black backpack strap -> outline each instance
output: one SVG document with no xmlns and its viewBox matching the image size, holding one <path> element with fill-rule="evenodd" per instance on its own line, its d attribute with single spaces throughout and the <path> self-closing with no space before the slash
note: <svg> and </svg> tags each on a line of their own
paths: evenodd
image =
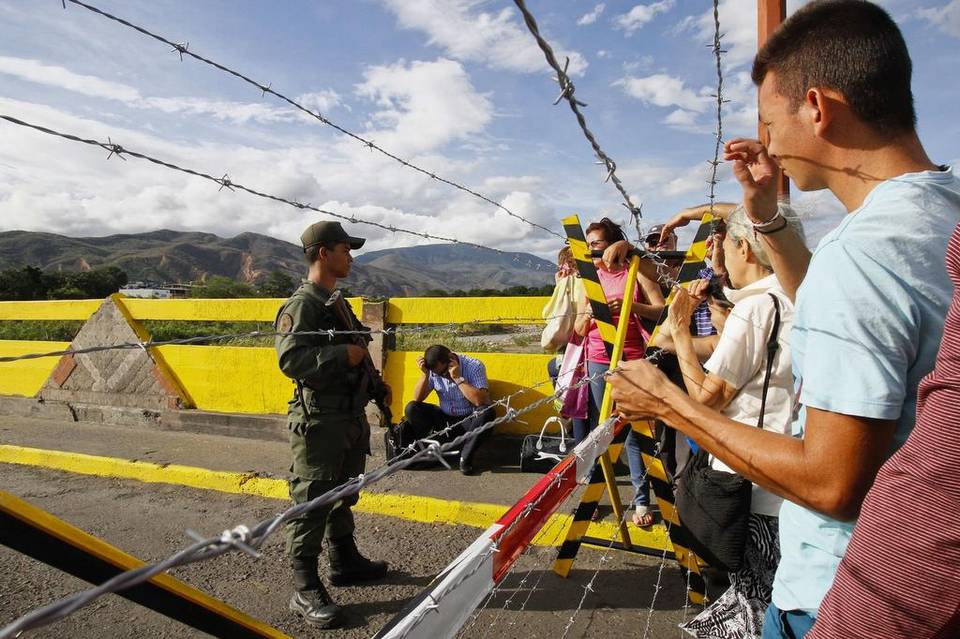
<svg viewBox="0 0 960 639">
<path fill-rule="evenodd" d="M 773 327 L 766 346 L 766 356 L 767 360 L 762 393 L 761 407 L 757 427 L 763 429 L 764 420 L 765 406 L 775 355 L 779 347 L 778 337 L 781 320 L 779 301 L 775 294 L 768 293 L 773 302 L 775 314 Z"/>
</svg>

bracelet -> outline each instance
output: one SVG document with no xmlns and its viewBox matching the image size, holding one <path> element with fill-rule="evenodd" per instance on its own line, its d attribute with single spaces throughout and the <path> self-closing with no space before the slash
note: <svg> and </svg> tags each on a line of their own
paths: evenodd
<svg viewBox="0 0 960 639">
<path fill-rule="evenodd" d="M 769 221 L 762 224 L 754 224 L 753 227 L 755 233 L 759 233 L 765 235 L 773 234 L 783 230 L 788 226 L 788 221 L 778 211 L 777 215 Z M 779 217 L 781 224 L 774 225 Z"/>
</svg>

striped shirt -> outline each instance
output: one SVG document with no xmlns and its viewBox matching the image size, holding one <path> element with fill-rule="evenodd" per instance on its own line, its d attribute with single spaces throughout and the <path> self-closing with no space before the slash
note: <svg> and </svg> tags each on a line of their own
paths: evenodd
<svg viewBox="0 0 960 639">
<path fill-rule="evenodd" d="M 900 450 L 885 463 L 866 498 L 845 557 L 840 564 L 834 584 L 821 605 L 816 624 L 807 639 L 913 637 L 960 638 L 960 453 L 960 256 L 960 226 L 954 232 L 947 251 L 946 267 L 955 288 L 934 370 L 919 384 L 916 426 Z"/>
<path fill-rule="evenodd" d="M 438 394 L 441 410 L 448 415 L 459 417 L 465 416 L 475 411 L 476 407 L 465 397 L 457 384 L 452 379 L 430 372 L 429 384 Z M 484 364 L 480 360 L 461 354 L 456 354 L 460 363 L 460 374 L 468 384 L 479 389 L 488 389 L 489 387 Z"/>
<path fill-rule="evenodd" d="M 711 313 L 706 299 L 695 309 L 692 318 L 692 329 L 691 334 L 695 337 L 706 337 L 717 333 L 711 321 Z M 697 279 L 711 279 L 714 275 L 714 270 L 710 267 L 705 267 L 698 272 Z"/>
</svg>

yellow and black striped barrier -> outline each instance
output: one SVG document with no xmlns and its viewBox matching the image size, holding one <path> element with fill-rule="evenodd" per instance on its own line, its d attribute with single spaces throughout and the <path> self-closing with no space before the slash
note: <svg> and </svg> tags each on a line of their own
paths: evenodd
<svg viewBox="0 0 960 639">
<path fill-rule="evenodd" d="M 636 422 L 630 426 L 640 442 L 641 454 L 661 515 L 666 522 L 675 557 L 683 570 L 688 571 L 690 601 L 699 604 L 705 603 L 705 584 L 699 569 L 701 561 L 691 549 L 689 534 L 683 526 L 675 507 L 673 489 L 658 452 L 658 445 L 653 422 Z M 563 220 L 573 255 L 584 283 L 602 337 L 611 354 L 616 344 L 617 331 L 613 330 L 612 319 L 590 255 L 578 218 L 573 216 Z M 554 572 L 562 576 L 569 574 L 587 528 L 606 487 L 614 504 L 619 504 L 619 495 L 610 486 L 605 486 L 599 467 L 595 467 L 554 565 Z M 702 219 L 694 240 L 685 257 L 677 276 L 679 285 L 687 285 L 694 280 L 705 265 L 706 241 L 710 236 L 712 218 L 708 213 Z M 625 428 L 610 446 L 607 459 L 619 457 L 627 434 Z M 621 316 L 621 324 L 628 320 L 633 297 L 631 289 L 625 291 Z M 601 410 L 601 421 L 610 414 L 612 401 L 608 385 Z M 631 271 L 627 280 L 634 286 L 640 257 L 631 258 Z M 667 317 L 666 308 L 653 329 L 651 341 Z M 676 293 L 672 290 L 666 301 L 668 307 Z M 620 336 L 619 345 L 621 351 L 625 330 Z M 616 365 L 611 356 L 611 368 Z"/>
<path fill-rule="evenodd" d="M 143 562 L 107 543 L 6 492 L 0 491 L 0 544 L 4 545 L 93 584 L 100 584 L 123 572 L 143 566 Z M 288 635 L 166 574 L 159 574 L 144 583 L 119 591 L 118 595 L 216 637 L 253 639 L 258 638 L 288 639 Z"/>
</svg>

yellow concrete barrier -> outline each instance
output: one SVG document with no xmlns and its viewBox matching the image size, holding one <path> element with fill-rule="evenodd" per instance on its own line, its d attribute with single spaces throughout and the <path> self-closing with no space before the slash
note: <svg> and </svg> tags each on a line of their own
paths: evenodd
<svg viewBox="0 0 960 639">
<path fill-rule="evenodd" d="M 101 306 L 102 300 L 51 300 L 49 301 L 0 301 L 0 320 L 79 320 L 86 321 Z"/>
<path fill-rule="evenodd" d="M 523 318 L 507 322 L 513 324 L 542 324 L 541 312 L 549 297 L 442 297 L 440 298 L 390 298 L 387 305 L 387 322 L 391 324 L 414 324 L 465 323 L 497 318 Z"/>
<path fill-rule="evenodd" d="M 199 299 L 144 299 L 124 297 L 122 302 L 135 320 L 206 321 L 259 322 L 273 322 L 284 298 Z M 362 298 L 349 298 L 348 301 L 358 317 L 362 317 Z"/>
<path fill-rule="evenodd" d="M 50 357 L 10 362 L 0 362 L 0 395 L 14 395 L 32 397 L 39 391 L 59 361 L 60 357 Z M 58 351 L 66 349 L 70 346 L 70 342 L 0 340 L 0 356 L 5 357 L 16 356 L 33 353 Z"/>
<path fill-rule="evenodd" d="M 553 356 L 532 354 L 464 353 L 485 363 L 492 399 L 497 399 L 524 388 L 529 389 L 513 401 L 510 406 L 519 409 L 543 398 L 553 392 L 546 369 L 547 363 Z M 411 401 L 415 383 L 422 375 L 416 361 L 422 352 L 388 352 L 384 372 L 384 378 L 393 390 L 393 403 L 391 407 L 395 416 L 395 421 L 399 420 L 406 402 Z M 504 424 L 496 431 L 502 433 L 522 434 L 540 430 L 545 419 L 556 414 L 549 404 L 521 417 L 529 424 L 516 423 Z M 436 393 L 432 393 L 428 401 L 437 403 Z M 499 414 L 504 414 L 501 408 Z"/>
</svg>

